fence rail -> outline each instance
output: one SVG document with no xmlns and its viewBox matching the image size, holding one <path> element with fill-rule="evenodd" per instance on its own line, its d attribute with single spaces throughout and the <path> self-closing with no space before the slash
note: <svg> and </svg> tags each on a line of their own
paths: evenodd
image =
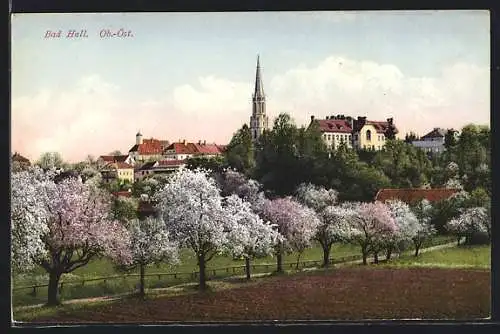
<svg viewBox="0 0 500 334">
<path fill-rule="evenodd" d="M 125 279 L 131 277 L 138 277 L 141 275 L 134 272 L 130 274 L 126 274 L 84 279 L 78 279 L 65 281 L 61 281 L 59 285 L 59 292 L 62 292 L 64 286 L 73 285 L 79 285 L 83 286 L 88 282 L 97 282 L 102 281 L 105 285 L 107 281 L 121 279 Z M 193 271 L 191 272 L 170 272 L 150 273 L 143 275 L 146 277 L 157 277 L 159 281 L 164 277 L 173 277 L 174 281 L 184 277 L 192 281 L 198 278 L 199 271 Z M 217 273 L 228 274 L 245 273 L 245 265 L 232 266 L 215 268 L 207 268 L 207 279 L 218 277 Z M 282 262 L 283 267 L 293 268 L 295 267 L 302 268 L 320 266 L 323 264 L 323 260 L 308 260 L 304 261 L 299 261 L 297 266 L 297 261 Z M 362 256 L 359 254 L 333 258 L 329 259 L 329 264 L 341 264 L 361 260 Z M 48 283 L 44 284 L 40 284 L 16 287 L 12 289 L 13 291 L 26 290 L 32 290 L 31 295 L 36 297 L 37 293 L 37 289 L 41 288 L 48 287 Z M 271 269 L 276 266 L 276 263 L 257 263 L 251 265 L 252 270 L 259 268 L 265 268 L 265 272 L 269 273 Z M 430 242 L 426 247 L 448 244 L 454 238 L 449 240 L 438 242 Z"/>
<path fill-rule="evenodd" d="M 140 274 L 134 273 L 130 274 L 126 274 L 84 279 L 78 279 L 59 282 L 59 293 L 63 290 L 64 286 L 73 285 L 79 285 L 83 286 L 89 282 L 97 282 L 101 281 L 105 284 L 108 281 L 133 277 L 140 277 Z M 191 272 L 172 272 L 149 273 L 144 275 L 144 277 L 158 277 L 158 281 L 164 277 L 168 278 L 179 279 L 183 277 L 193 280 L 197 279 L 200 271 L 193 271 Z M 217 273 L 227 274 L 246 273 L 246 265 L 236 265 L 238 266 L 233 266 L 214 268 L 207 268 L 207 278 L 218 277 Z M 48 287 L 48 283 L 40 284 L 16 287 L 12 289 L 13 291 L 26 290 L 32 290 L 31 294 L 36 297 L 37 289 L 41 288 Z M 329 264 L 336 264 L 358 260 L 362 257 L 358 255 L 353 255 L 334 259 L 330 259 Z M 323 265 L 323 261 L 317 260 L 298 261 L 298 267 L 303 268 Z M 263 263 L 259 264 L 251 264 L 252 271 L 258 268 L 264 268 L 266 272 L 270 272 L 271 268 L 276 267 L 276 263 Z M 297 266 L 297 261 L 291 261 L 289 262 L 283 262 L 283 267 L 287 267 L 292 268 Z"/>
</svg>

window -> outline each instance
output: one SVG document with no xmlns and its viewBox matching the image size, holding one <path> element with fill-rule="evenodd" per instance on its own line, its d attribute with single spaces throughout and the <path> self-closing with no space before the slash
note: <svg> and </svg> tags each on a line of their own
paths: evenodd
<svg viewBox="0 0 500 334">
<path fill-rule="evenodd" d="M 357 141 L 358 140 L 358 136 L 356 133 L 354 136 L 354 140 Z"/>
<path fill-rule="evenodd" d="M 337 141 L 339 139 L 339 135 L 337 133 L 336 137 Z"/>
<path fill-rule="evenodd" d="M 375 146 L 373 144 L 372 146 L 372 150 L 375 150 Z"/>
<path fill-rule="evenodd" d="M 349 135 L 349 139 L 350 141 L 352 137 L 350 136 L 352 135 Z"/>
<path fill-rule="evenodd" d="M 368 130 L 366 132 L 366 139 L 367 141 L 371 141 L 371 132 L 372 131 Z"/>
<path fill-rule="evenodd" d="M 327 137 L 329 137 L 326 139 L 331 140 L 331 135 L 329 133 Z"/>
</svg>

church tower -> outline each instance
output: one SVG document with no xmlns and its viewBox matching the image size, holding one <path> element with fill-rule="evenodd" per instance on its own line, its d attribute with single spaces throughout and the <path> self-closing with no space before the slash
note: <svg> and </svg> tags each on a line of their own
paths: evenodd
<svg viewBox="0 0 500 334">
<path fill-rule="evenodd" d="M 264 91 L 262 81 L 260 63 L 258 55 L 257 60 L 256 76 L 255 83 L 255 88 L 252 101 L 253 103 L 252 115 L 250 118 L 250 128 L 252 136 L 252 140 L 255 141 L 260 137 L 264 130 L 268 128 L 268 118 L 266 114 L 266 108 Z"/>
</svg>

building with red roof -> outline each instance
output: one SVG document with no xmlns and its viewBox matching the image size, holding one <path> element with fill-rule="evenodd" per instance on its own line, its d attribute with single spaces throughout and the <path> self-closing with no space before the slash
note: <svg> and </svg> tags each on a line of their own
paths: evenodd
<svg viewBox="0 0 500 334">
<path fill-rule="evenodd" d="M 102 168 L 101 173 L 104 182 L 111 182 L 115 180 L 119 180 L 121 182 L 134 183 L 134 166 L 123 162 L 113 162 L 107 164 Z"/>
<path fill-rule="evenodd" d="M 428 189 L 414 188 L 404 188 L 400 189 L 383 189 L 379 190 L 375 197 L 375 201 L 379 201 L 384 202 L 391 200 L 399 200 L 408 204 L 410 204 L 426 199 L 430 202 L 434 202 L 443 200 L 448 198 L 452 196 L 460 191 L 459 189 L 443 188 Z"/>
<path fill-rule="evenodd" d="M 148 139 L 143 139 L 142 135 L 139 131 L 136 135 L 136 144 L 129 150 L 129 154 L 137 161 L 144 161 L 148 160 L 161 159 L 164 151 L 169 144 L 168 140 L 160 140 L 152 138 Z"/>
<path fill-rule="evenodd" d="M 312 115 L 310 126 L 314 122 L 319 126 L 323 139 L 328 147 L 335 149 L 343 142 L 349 147 L 353 147 L 359 149 L 367 149 L 378 150 L 382 149 L 385 144 L 386 136 L 387 131 L 392 128 L 396 134 L 398 130 L 393 123 L 393 119 L 389 118 L 385 121 L 371 121 L 361 116 L 356 119 L 352 117 L 343 115 L 328 116 L 324 119 L 316 119 Z"/>
</svg>

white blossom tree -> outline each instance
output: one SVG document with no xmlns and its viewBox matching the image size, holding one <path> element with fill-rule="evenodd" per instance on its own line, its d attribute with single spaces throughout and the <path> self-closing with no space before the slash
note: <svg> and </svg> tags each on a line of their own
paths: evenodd
<svg viewBox="0 0 500 334">
<path fill-rule="evenodd" d="M 473 233 L 478 232 L 487 233 L 491 239 L 491 221 L 489 213 L 487 209 L 483 207 L 475 207 L 467 209 L 458 217 L 449 221 L 446 226 L 446 228 L 457 236 L 457 243 L 460 244 L 460 240 L 464 237 L 466 238 L 466 244 L 469 240 Z"/>
<path fill-rule="evenodd" d="M 350 213 L 347 209 L 340 206 L 335 206 L 338 194 L 334 189 L 327 189 L 309 184 L 302 184 L 297 188 L 296 196 L 300 202 L 312 209 L 316 212 L 320 221 L 315 238 L 320 244 L 323 250 L 323 266 L 328 266 L 330 261 L 329 257 L 332 245 L 336 242 L 340 242 L 346 240 L 349 236 L 350 229 L 347 223 L 347 219 Z"/>
<path fill-rule="evenodd" d="M 420 228 L 419 222 L 416 216 L 411 209 L 409 205 L 399 200 L 391 200 L 386 203 L 391 213 L 398 228 L 396 233 L 390 234 L 387 240 L 386 250 L 387 250 L 386 258 L 390 259 L 393 251 L 396 250 L 400 251 L 398 248 L 401 243 L 405 243 L 409 241 L 413 241 L 417 236 Z"/>
<path fill-rule="evenodd" d="M 429 201 L 427 199 L 423 199 L 416 203 L 411 207 L 418 221 L 418 227 L 417 232 L 413 239 L 415 250 L 414 256 L 419 256 L 419 251 L 424 242 L 437 233 L 437 231 L 431 223 L 433 208 Z"/>
<path fill-rule="evenodd" d="M 49 232 L 48 223 L 48 211 L 46 205 L 47 201 L 45 189 L 46 183 L 50 182 L 50 176 L 37 167 L 32 167 L 27 170 L 11 174 L 11 261 L 14 271 L 20 272 L 30 270 L 37 264 L 37 260 L 46 255 L 45 244 L 42 237 Z"/>
<path fill-rule="evenodd" d="M 231 230 L 233 219 L 229 213 L 230 211 L 223 207 L 222 197 L 214 179 L 208 176 L 208 172 L 203 170 L 190 170 L 186 169 L 175 173 L 164 187 L 155 196 L 160 214 L 164 221 L 170 234 L 174 240 L 178 241 L 180 246 L 189 247 L 196 255 L 199 268 L 199 289 L 206 290 L 206 263 L 212 259 L 216 254 L 224 252 L 230 248 L 228 236 Z"/>
<path fill-rule="evenodd" d="M 297 267 L 300 259 L 300 256 L 304 250 L 310 246 L 319 226 L 320 222 L 315 212 L 311 209 L 306 207 L 289 197 L 285 198 L 279 198 L 272 200 L 267 200 L 263 207 L 263 216 L 272 223 L 277 225 L 279 233 L 283 236 L 282 240 L 278 242 L 276 249 L 277 263 L 277 272 L 283 272 L 282 259 L 284 251 L 288 251 L 295 250 L 298 254 Z"/>
<path fill-rule="evenodd" d="M 125 263 L 119 263 L 125 266 L 129 270 L 133 270 L 138 267 L 140 272 L 139 297 L 145 297 L 145 284 L 144 280 L 146 267 L 153 264 L 164 262 L 173 264 L 178 262 L 178 248 L 176 243 L 170 240 L 165 224 L 162 219 L 153 217 L 148 217 L 143 220 L 133 219 L 128 224 L 128 229 L 130 237 L 130 246 L 131 260 L 127 259 Z M 118 261 L 124 260 L 121 258 L 117 258 Z"/>
<path fill-rule="evenodd" d="M 239 197 L 235 195 L 231 195 L 225 199 L 225 206 L 233 220 L 233 226 L 229 234 L 230 251 L 234 257 L 243 257 L 245 261 L 247 279 L 251 279 L 251 272 L 250 261 L 255 258 L 269 255 L 273 253 L 274 247 L 281 238 L 281 236 L 273 225 L 268 222 L 264 222 L 252 209 L 250 203 L 244 201 Z"/>
</svg>

